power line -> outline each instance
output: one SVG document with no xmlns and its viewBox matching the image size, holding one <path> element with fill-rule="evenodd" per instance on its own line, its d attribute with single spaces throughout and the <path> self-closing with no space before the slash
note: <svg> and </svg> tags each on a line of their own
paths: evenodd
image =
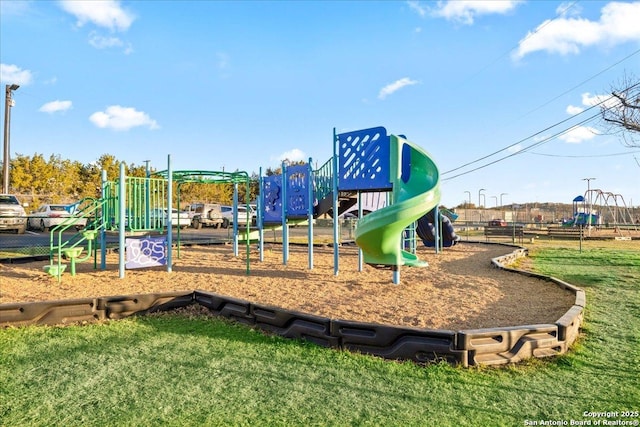
<svg viewBox="0 0 640 427">
<path fill-rule="evenodd" d="M 529 152 L 528 154 L 543 156 L 549 157 L 570 158 L 590 158 L 611 157 L 627 155 L 636 153 L 640 153 L 640 151 L 632 151 L 630 152 L 626 152 L 614 153 L 594 155 L 562 155 L 543 153 Z"/>
<path fill-rule="evenodd" d="M 558 122 L 534 134 L 520 140 L 508 146 L 470 162 L 453 169 L 443 172 L 442 175 L 446 175 L 486 159 L 516 146 L 523 142 L 533 138 L 572 119 L 606 103 L 614 97 L 611 95 L 579 113 L 564 120 Z M 483 168 L 527 151 L 542 144 L 539 142 L 528 147 L 479 167 L 470 170 L 450 177 L 445 178 L 442 180 L 449 180 Z M 598 113 L 585 120 L 548 138 L 541 140 L 545 143 L 552 139 L 596 118 L 601 113 Z M 624 91 L 631 90 L 640 85 L 640 82 L 626 88 Z M 616 105 L 604 108 L 611 109 L 621 104 L 617 101 Z"/>
<path fill-rule="evenodd" d="M 617 61 L 606 68 L 599 71 L 599 72 L 584 80 L 539 106 L 519 117 L 517 120 L 521 119 L 532 113 L 537 111 L 570 92 L 601 75 L 640 52 L 640 48 L 625 57 Z M 578 115 L 574 115 L 542 130 L 530 136 L 492 153 L 442 173 L 444 175 L 451 173 L 486 159 L 514 147 L 527 140 L 535 137 L 546 131 L 575 118 Z M 520 44 L 539 32 L 548 25 L 560 17 L 577 4 L 581 0 L 575 0 L 557 13 L 553 19 L 548 20 L 529 34 L 520 42 L 470 77 L 474 77 L 517 48 Z M 602 101 L 597 104 L 590 107 L 578 114 L 582 114 L 600 105 L 605 101 Z M 512 156 L 507 156 L 502 159 L 508 158 Z"/>
<path fill-rule="evenodd" d="M 569 89 L 556 96 L 545 103 L 526 113 L 522 116 L 520 118 L 524 117 L 532 113 L 537 111 L 563 96 L 567 94 L 588 82 L 601 75 L 640 52 L 640 48 L 615 63 L 604 69 L 592 76 Z"/>
<path fill-rule="evenodd" d="M 590 107 L 575 115 L 551 125 L 544 129 L 522 139 L 506 147 L 500 149 L 494 152 L 472 161 L 450 170 L 443 172 L 442 175 L 445 175 L 486 159 L 509 149 L 514 147 L 547 131 L 564 123 L 574 119 L 578 116 L 587 112 L 592 109 L 597 107 L 604 102 L 604 100 Z M 611 96 L 607 100 L 613 97 Z"/>
<path fill-rule="evenodd" d="M 507 159 L 524 153 L 528 151 L 533 148 L 537 147 L 546 143 L 562 135 L 567 133 L 576 128 L 594 119 L 600 115 L 599 112 L 584 120 L 566 129 L 535 143 L 532 145 L 523 149 L 483 165 L 450 177 L 444 178 L 443 181 L 447 181 L 476 171 L 487 167 Z"/>
</svg>

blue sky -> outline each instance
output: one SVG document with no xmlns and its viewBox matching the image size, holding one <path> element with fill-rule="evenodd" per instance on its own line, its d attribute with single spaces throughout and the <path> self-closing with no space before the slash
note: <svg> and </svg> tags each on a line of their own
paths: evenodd
<svg viewBox="0 0 640 427">
<path fill-rule="evenodd" d="M 618 136 L 603 134 L 589 107 L 606 95 L 627 75 L 640 76 L 640 2 L 464 1 L 445 2 L 391 1 L 277 1 L 0 1 L 0 83 L 19 84 L 11 117 L 11 154 L 44 154 L 90 163 L 107 152 L 128 163 L 143 165 L 146 159 L 158 170 L 166 169 L 169 153 L 174 170 L 244 170 L 251 172 L 279 165 L 280 159 L 309 159 L 322 164 L 331 157 L 333 127 L 338 133 L 384 125 L 391 134 L 403 134 L 431 153 L 442 174 L 442 204 L 454 206 L 469 198 L 476 204 L 482 188 L 483 203 L 566 202 L 585 192 L 590 177 L 591 187 L 622 195 L 628 204 L 640 205 L 640 149 L 625 148 Z M 515 155 L 478 170 L 470 170 L 520 151 Z M 500 153 L 468 166 L 457 168 L 496 152 Z M 522 150 L 540 141 L 547 141 L 527 151 Z"/>
</svg>

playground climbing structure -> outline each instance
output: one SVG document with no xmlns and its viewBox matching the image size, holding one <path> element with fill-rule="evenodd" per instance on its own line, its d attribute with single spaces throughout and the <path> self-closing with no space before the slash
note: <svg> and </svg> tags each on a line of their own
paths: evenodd
<svg viewBox="0 0 640 427">
<path fill-rule="evenodd" d="M 119 179 L 108 181 L 104 170 L 102 177 L 101 194 L 100 198 L 82 200 L 76 210 L 78 216 L 88 218 L 87 228 L 70 237 L 65 233 L 75 222 L 75 217 L 51 230 L 50 251 L 50 264 L 44 269 L 59 280 L 66 267 L 62 260 L 69 260 L 71 265 L 71 274 L 75 276 L 75 263 L 89 260 L 93 256 L 95 269 L 97 268 L 98 248 L 100 248 L 100 267 L 105 270 L 106 248 L 106 233 L 113 233 L 119 236 L 118 246 L 120 279 L 124 277 L 126 268 L 139 268 L 166 264 L 168 273 L 172 268 L 172 227 L 176 225 L 178 257 L 180 249 L 180 232 L 182 224 L 174 224 L 170 213 L 174 204 L 174 188 L 177 195 L 176 206 L 180 206 L 180 186 L 186 183 L 217 184 L 233 184 L 234 192 L 234 205 L 238 205 L 238 184 L 245 184 L 246 193 L 245 200 L 249 195 L 249 175 L 245 172 L 185 171 L 172 171 L 170 157 L 168 155 L 168 169 L 145 177 L 130 177 L 125 174 L 124 162 L 120 166 Z M 238 256 L 238 220 L 237 216 L 234 220 L 234 253 Z M 247 241 L 247 274 L 249 270 L 249 247 Z"/>
<path fill-rule="evenodd" d="M 611 226 L 637 229 L 639 218 L 633 218 L 632 211 L 626 204 L 624 197 L 620 194 L 615 194 L 611 192 L 606 192 L 599 189 L 586 190 L 584 196 L 580 195 L 573 199 L 573 218 L 562 225 L 567 226 L 592 226 L 611 225 Z"/>
<path fill-rule="evenodd" d="M 313 161 L 299 165 L 282 164 L 281 174 L 263 177 L 260 170 L 257 230 L 252 230 L 249 218 L 241 231 L 236 217 L 233 222 L 234 255 L 238 256 L 238 242 L 245 242 L 248 275 L 250 241 L 259 241 L 261 261 L 263 257 L 263 233 L 266 228 L 281 228 L 283 235 L 283 263 L 288 261 L 288 226 L 307 222 L 309 230 L 309 268 L 313 268 L 313 219 L 325 214 L 334 218 L 334 273 L 339 273 L 339 217 L 361 200 L 364 193 L 388 192 L 386 205 L 364 216 L 360 202 L 354 240 L 360 249 L 359 269 L 363 262 L 374 266 L 390 268 L 393 272 L 393 283 L 399 283 L 400 266 L 424 267 L 428 264 L 415 256 L 415 245 L 406 248 L 406 234 L 421 233 L 415 223 L 433 210 L 435 219 L 441 217 L 437 210 L 440 197 L 439 170 L 427 152 L 402 136 L 389 135 L 383 126 L 338 134 L 334 133 L 332 158 L 315 171 L 311 166 Z M 103 269 L 106 249 L 105 233 L 110 231 L 119 234 L 120 278 L 124 277 L 126 238 L 138 235 L 156 238 L 166 230 L 167 258 L 161 262 L 171 271 L 172 225 L 171 208 L 174 204 L 174 189 L 177 194 L 177 206 L 180 206 L 180 186 L 184 183 L 232 183 L 234 187 L 233 205 L 238 206 L 238 184 L 245 184 L 245 204 L 249 202 L 250 179 L 246 172 L 172 171 L 169 155 L 167 170 L 143 178 L 127 177 L 121 163 L 119 180 L 107 181 L 103 172 L 102 196 L 91 205 L 92 232 L 84 234 L 73 243 L 67 242 L 55 243 L 52 237 L 50 272 L 61 275 L 63 254 L 73 262 L 89 259 L 86 255 L 81 257 L 81 243 L 85 241 L 87 254 L 101 247 Z M 438 243 L 438 227 L 434 227 L 434 235 L 428 239 Z M 162 246 L 157 240 L 150 243 L 155 249 Z M 179 256 L 180 227 L 177 227 Z M 137 252 L 143 254 L 142 246 L 137 245 Z M 149 265 L 149 259 L 138 265 Z M 53 268 L 55 258 L 59 268 Z"/>
<path fill-rule="evenodd" d="M 414 253 L 403 249 L 403 232 L 411 225 L 436 207 L 440 201 L 439 170 L 427 152 L 402 136 L 389 135 L 383 126 L 339 134 L 334 133 L 334 156 L 316 170 L 311 169 L 312 160 L 303 165 L 287 166 L 283 164 L 282 173 L 261 178 L 261 196 L 258 212 L 258 227 L 283 226 L 284 260 L 286 264 L 287 227 L 290 221 L 308 220 L 311 231 L 313 218 L 326 214 L 334 218 L 334 268 L 336 276 L 339 270 L 338 247 L 338 217 L 357 203 L 363 193 L 378 192 L 390 192 L 389 204 L 363 217 L 360 211 L 355 233 L 355 241 L 361 250 L 364 262 L 376 266 L 390 267 L 394 272 L 394 283 L 399 283 L 399 266 L 426 266 L 426 262 L 419 260 Z M 312 268 L 312 248 L 310 247 L 310 268 Z"/>
</svg>

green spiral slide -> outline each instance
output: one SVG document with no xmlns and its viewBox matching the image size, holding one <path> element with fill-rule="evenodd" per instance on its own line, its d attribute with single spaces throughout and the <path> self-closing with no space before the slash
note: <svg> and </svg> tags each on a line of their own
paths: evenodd
<svg viewBox="0 0 640 427">
<path fill-rule="evenodd" d="M 401 265 L 424 267 L 427 263 L 418 259 L 416 255 L 403 250 L 401 246 L 404 229 L 438 205 L 440 198 L 439 171 L 429 154 L 420 147 L 401 137 L 390 135 L 390 179 L 393 186 L 392 195 L 392 204 L 373 212 L 358 221 L 355 236 L 356 243 L 361 249 L 366 263 L 374 265 L 397 266 Z"/>
</svg>

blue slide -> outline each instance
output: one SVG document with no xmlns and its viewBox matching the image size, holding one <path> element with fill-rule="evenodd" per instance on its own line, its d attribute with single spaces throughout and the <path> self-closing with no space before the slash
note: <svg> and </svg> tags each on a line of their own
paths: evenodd
<svg viewBox="0 0 640 427">
<path fill-rule="evenodd" d="M 425 246 L 431 247 L 435 246 L 435 228 L 436 224 L 435 217 L 435 209 L 433 209 L 417 221 L 417 225 L 416 232 L 423 242 Z M 442 234 L 441 239 L 443 247 L 450 247 L 456 244 L 461 238 L 456 234 L 451 221 L 448 217 L 439 212 L 439 221 L 441 225 Z"/>
</svg>

